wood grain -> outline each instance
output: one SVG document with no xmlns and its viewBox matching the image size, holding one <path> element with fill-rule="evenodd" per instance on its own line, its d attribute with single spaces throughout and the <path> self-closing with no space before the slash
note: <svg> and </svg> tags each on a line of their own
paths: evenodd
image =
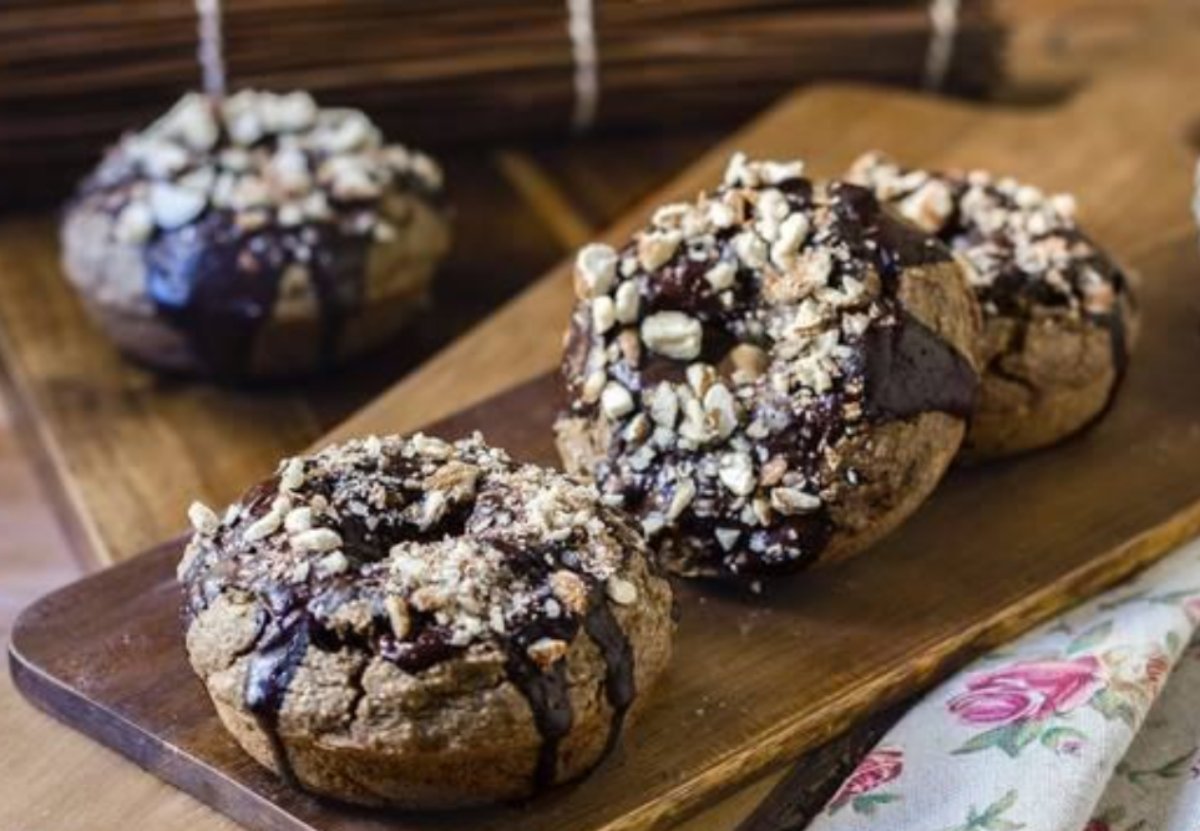
<svg viewBox="0 0 1200 831">
<path fill-rule="evenodd" d="M 799 148 L 823 170 L 836 169 L 863 148 L 881 144 L 910 161 L 977 163 L 1078 192 L 1091 229 L 1142 275 L 1145 332 L 1123 393 L 1103 423 L 1056 449 L 1003 464 L 954 473 L 912 521 L 866 556 L 780 585 L 760 600 L 681 586 L 683 617 L 674 664 L 642 723 L 615 757 L 586 783 L 542 799 L 527 809 L 478 812 L 448 819 L 345 813 L 286 791 L 234 752 L 184 667 L 172 621 L 177 600 L 170 579 L 170 548 L 92 579 L 35 607 L 14 637 L 13 659 L 19 683 L 47 707 L 253 827 L 350 829 L 382 827 L 425 829 L 465 823 L 481 829 L 647 829 L 663 827 L 926 685 L 989 645 L 1006 640 L 1081 598 L 1120 580 L 1200 529 L 1200 388 L 1188 382 L 1200 332 L 1194 277 L 1200 270 L 1188 204 L 1191 159 L 1186 140 L 1194 114 L 1168 79 L 1181 68 L 1165 55 L 1154 66 L 1130 71 L 1053 114 L 997 113 L 855 88 L 825 89 L 793 98 L 696 165 L 654 199 L 689 193 L 713 178 L 730 146 L 773 155 Z M 438 427 L 449 435 L 477 427 L 521 457 L 549 462 L 555 381 L 543 375 Z M 510 309 L 534 357 L 523 365 L 536 371 L 554 362 L 566 280 L 561 269 Z M 435 408 L 413 387 L 408 395 L 387 395 L 352 423 L 360 429 L 394 429 Z M 618 223 L 619 235 L 645 216 L 642 207 Z M 66 635 L 82 631 L 79 620 L 88 620 L 86 646 Z"/>
</svg>

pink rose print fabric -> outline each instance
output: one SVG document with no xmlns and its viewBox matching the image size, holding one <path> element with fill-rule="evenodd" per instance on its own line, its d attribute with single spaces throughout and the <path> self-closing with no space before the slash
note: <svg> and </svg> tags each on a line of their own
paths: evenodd
<svg viewBox="0 0 1200 831">
<path fill-rule="evenodd" d="M 981 673 L 967 681 L 965 691 L 954 697 L 948 702 L 948 709 L 963 722 L 969 724 L 1011 724 L 1046 718 L 1068 713 L 1087 701 L 1101 684 L 1101 665 L 1095 657 L 1089 655 L 1075 660 L 1019 662 L 999 670 Z"/>
<path fill-rule="evenodd" d="M 878 806 L 896 800 L 895 794 L 886 792 L 883 787 L 898 778 L 903 771 L 903 752 L 897 748 L 879 747 L 867 755 L 842 785 L 832 799 L 827 810 L 832 814 L 849 805 L 855 813 L 871 815 Z"/>
<path fill-rule="evenodd" d="M 857 766 L 808 829 L 813 831 L 1200 831 L 1200 560 L 1200 541 L 1193 541 L 1129 583 L 1083 605 L 969 666 L 918 703 Z"/>
</svg>

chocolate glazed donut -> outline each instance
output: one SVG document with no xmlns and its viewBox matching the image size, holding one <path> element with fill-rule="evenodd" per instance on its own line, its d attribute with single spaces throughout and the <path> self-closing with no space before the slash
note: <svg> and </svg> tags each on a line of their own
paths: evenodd
<svg viewBox="0 0 1200 831">
<path fill-rule="evenodd" d="M 290 782 L 320 794 L 359 803 L 438 808 L 523 798 L 588 772 L 616 745 L 628 715 L 666 665 L 673 626 L 670 588 L 650 567 L 643 540 L 621 515 L 598 502 L 595 491 L 552 472 L 514 463 L 476 438 L 453 445 L 421 436 L 347 443 L 282 465 L 278 475 L 254 488 L 222 518 L 199 504 L 191 511 L 196 534 L 181 565 L 189 655 L 225 724 L 250 754 Z"/>
<path fill-rule="evenodd" d="M 605 497 L 637 514 L 665 566 L 683 575 L 751 578 L 788 572 L 857 552 L 911 514 L 937 482 L 962 439 L 978 385 L 972 350 L 979 314 L 954 258 L 940 242 L 892 215 L 864 188 L 838 182 L 815 184 L 803 177 L 800 163 L 753 162 L 735 155 L 722 187 L 692 203 L 667 205 L 620 251 L 597 244 L 582 249 L 577 261 L 577 294 L 563 365 L 569 404 L 556 425 L 558 445 L 568 471 L 593 476 Z"/>
<path fill-rule="evenodd" d="M 441 171 L 427 155 L 383 142 L 380 132 L 361 111 L 321 108 L 302 91 L 285 95 L 244 91 L 217 101 L 192 93 L 147 129 L 124 136 L 81 185 L 65 213 L 62 233 L 65 271 L 89 309 L 123 351 L 150 366 L 237 381 L 266 376 L 288 376 L 329 367 L 388 338 L 418 304 L 450 240 Z"/>
<path fill-rule="evenodd" d="M 1109 408 L 1124 376 L 1138 323 L 1137 307 L 1128 274 L 1078 226 L 1074 199 L 1066 194 L 1048 195 L 1033 186 L 980 171 L 945 173 L 903 168 L 878 153 L 859 158 L 848 175 L 869 188 L 911 222 L 938 237 L 959 254 L 982 311 L 983 323 L 978 351 L 982 368 L 981 395 L 962 455 L 968 460 L 985 460 L 1051 445 L 1095 422 Z"/>
</svg>

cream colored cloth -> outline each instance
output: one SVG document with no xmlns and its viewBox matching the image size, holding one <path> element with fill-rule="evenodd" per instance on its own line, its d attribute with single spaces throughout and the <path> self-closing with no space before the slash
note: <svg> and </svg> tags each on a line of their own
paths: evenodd
<svg viewBox="0 0 1200 831">
<path fill-rule="evenodd" d="M 810 827 L 810 831 L 977 831 L 1198 831 L 1200 822 L 1200 541 L 1193 541 L 1129 583 L 1083 605 L 980 660 L 940 686 L 907 714 L 864 759 Z"/>
</svg>

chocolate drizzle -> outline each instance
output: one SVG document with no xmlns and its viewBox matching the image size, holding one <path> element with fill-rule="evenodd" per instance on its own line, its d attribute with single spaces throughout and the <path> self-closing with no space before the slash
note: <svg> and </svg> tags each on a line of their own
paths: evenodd
<svg viewBox="0 0 1200 831">
<path fill-rule="evenodd" d="M 574 720 L 565 660 L 556 661 L 548 668 L 539 667 L 528 655 L 526 647 L 540 638 L 549 637 L 574 638 L 579 625 L 558 623 L 548 627 L 544 621 L 538 625 L 527 627 L 514 641 L 507 654 L 506 669 L 509 679 L 521 690 L 529 704 L 542 741 L 534 773 L 534 791 L 543 791 L 556 782 L 560 743 L 571 731 Z M 626 714 L 635 696 L 634 661 L 632 647 L 609 606 L 600 587 L 591 592 L 588 608 L 583 617 L 583 629 L 598 648 L 605 666 L 604 693 L 611 710 L 610 725 L 602 758 L 610 754 L 619 740 Z"/>
<path fill-rule="evenodd" d="M 506 668 L 509 679 L 524 695 L 531 709 L 535 725 L 540 735 L 541 741 L 533 776 L 534 792 L 542 791 L 556 783 L 560 743 L 570 732 L 574 722 L 565 661 L 559 660 L 544 671 L 529 657 L 524 648 L 514 646 L 508 650 Z"/>
<path fill-rule="evenodd" d="M 184 335 L 203 371 L 216 377 L 234 380 L 250 371 L 257 335 L 272 317 L 288 267 L 303 267 L 310 277 L 312 298 L 320 313 L 319 360 L 324 367 L 332 364 L 337 356 L 345 320 L 360 307 L 364 296 L 369 238 L 345 235 L 331 228 L 313 226 L 297 232 L 273 227 L 247 234 L 238 230 L 230 213 L 213 211 L 191 226 L 159 234 L 145 246 L 144 257 L 147 273 L 147 291 L 158 313 Z"/>
<path fill-rule="evenodd" d="M 631 645 L 608 605 L 602 591 L 594 591 L 584 622 L 585 631 L 598 648 L 606 667 L 605 686 L 606 698 L 612 710 L 611 722 L 604 755 L 610 754 L 619 738 L 627 712 L 635 697 L 634 658 Z"/>
<path fill-rule="evenodd" d="M 309 618 L 302 610 L 294 610 L 282 619 L 272 620 L 260 638 L 247 665 L 244 694 L 245 704 L 268 739 L 276 770 L 289 785 L 295 785 L 296 781 L 285 747 L 279 736 L 279 717 L 289 685 L 302 662 L 310 643 Z"/>
</svg>

